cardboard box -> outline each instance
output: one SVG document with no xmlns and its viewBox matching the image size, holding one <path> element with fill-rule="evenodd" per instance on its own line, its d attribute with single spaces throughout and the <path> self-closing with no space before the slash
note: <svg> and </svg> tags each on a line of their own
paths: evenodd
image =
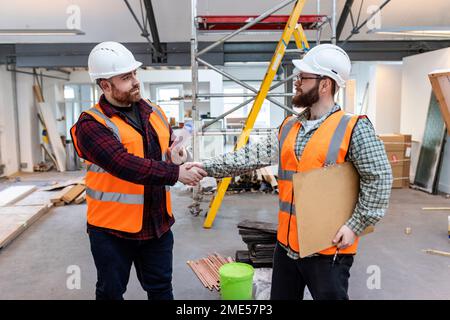
<svg viewBox="0 0 450 320">
<path fill-rule="evenodd" d="M 408 157 L 410 156 L 411 140 L 411 135 L 393 134 L 383 134 L 378 136 L 383 142 L 385 146 L 386 152 L 395 151 L 399 151 L 403 150 L 404 152 L 408 151 L 408 146 L 409 148 Z"/>
<path fill-rule="evenodd" d="M 379 135 L 379 138 L 383 141 L 388 159 L 391 165 L 394 180 L 392 187 L 395 188 L 405 188 L 409 187 L 409 178 L 411 150 L 411 135 L 393 134 L 385 134 L 383 135 Z"/>
</svg>

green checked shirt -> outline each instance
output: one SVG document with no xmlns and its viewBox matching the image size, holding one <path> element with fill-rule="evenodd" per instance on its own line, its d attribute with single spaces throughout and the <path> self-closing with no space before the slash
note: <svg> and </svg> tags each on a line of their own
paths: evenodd
<svg viewBox="0 0 450 320">
<path fill-rule="evenodd" d="M 360 176 L 360 189 L 358 201 L 352 216 L 345 224 L 358 235 L 367 227 L 375 224 L 383 217 L 388 206 L 392 182 L 392 174 L 391 167 L 387 158 L 383 143 L 378 139 L 371 123 L 366 117 L 358 121 L 353 132 L 346 160 L 352 162 Z M 234 152 L 227 153 L 204 161 L 203 165 L 208 174 L 213 177 L 219 178 L 235 176 L 264 167 L 278 164 L 279 146 L 277 132 L 273 132 L 257 143 L 251 144 Z M 295 147 L 296 156 L 300 159 L 305 146 L 313 134 L 328 116 L 341 108 L 335 104 L 330 111 L 318 120 L 308 121 L 309 111 L 304 112 L 298 118 L 302 125 L 297 136 Z M 298 254 L 286 247 L 291 258 L 298 259 Z"/>
</svg>

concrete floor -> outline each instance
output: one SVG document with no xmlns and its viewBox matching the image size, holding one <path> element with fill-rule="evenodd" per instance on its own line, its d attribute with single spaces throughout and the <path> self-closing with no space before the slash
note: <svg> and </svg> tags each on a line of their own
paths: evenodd
<svg viewBox="0 0 450 320">
<path fill-rule="evenodd" d="M 421 250 L 429 248 L 446 251 L 450 251 L 447 233 L 447 211 L 421 211 L 422 206 L 449 206 L 450 200 L 440 196 L 434 196 L 410 189 L 395 189 L 392 194 L 390 209 L 374 233 L 364 237 L 360 242 L 360 248 L 351 271 L 349 295 L 353 299 L 450 299 L 450 258 L 426 254 Z M 85 205 L 71 205 L 52 209 L 0 252 L 0 299 L 94 299 L 96 272 L 89 248 L 88 238 L 85 229 Z M 276 223 L 277 215 L 277 199 L 275 195 L 254 194 L 250 193 L 226 196 L 212 229 L 207 230 L 202 228 L 204 218 L 191 216 L 185 208 L 192 202 L 186 193 L 174 191 L 173 206 L 177 220 L 173 228 L 175 238 L 173 283 L 175 299 L 219 299 L 219 295 L 204 288 L 186 264 L 187 260 L 197 259 L 213 252 L 233 256 L 236 250 L 245 249 L 245 245 L 238 234 L 237 223 L 245 218 Z M 69 178 L 80 173 L 44 173 L 21 175 L 19 183 L 44 185 L 51 181 Z M 125 299 L 146 299 L 146 295 L 141 288 L 133 268 Z M 69 276 L 67 270 L 70 265 L 77 265 L 81 271 L 81 289 L 67 290 L 66 282 Z M 367 285 L 373 266 L 379 267 L 381 277 L 381 289 L 369 289 Z M 0 182 L 0 189 L 7 187 L 11 181 Z M 404 231 L 406 227 L 412 227 L 412 234 L 406 235 Z M 206 208 L 210 200 L 206 199 L 201 207 Z"/>
</svg>

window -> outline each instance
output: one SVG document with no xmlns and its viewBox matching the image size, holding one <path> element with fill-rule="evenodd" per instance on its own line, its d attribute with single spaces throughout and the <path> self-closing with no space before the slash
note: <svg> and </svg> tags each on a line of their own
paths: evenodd
<svg viewBox="0 0 450 320">
<path fill-rule="evenodd" d="M 80 114 L 84 111 L 87 110 L 96 104 L 99 98 L 100 94 L 99 89 L 96 85 L 92 84 L 68 84 L 64 86 L 64 90 L 66 129 L 66 137 L 70 138 L 70 129 L 73 125 L 78 119 Z"/>
<path fill-rule="evenodd" d="M 180 86 L 173 86 L 167 87 L 156 87 L 156 103 L 162 108 L 166 115 L 168 119 L 175 118 L 175 122 L 180 122 L 180 104 L 179 100 L 171 100 L 174 98 L 178 98 L 182 95 L 182 91 Z"/>
<path fill-rule="evenodd" d="M 258 114 L 255 124 L 255 128 L 270 128 L 270 102 L 265 99 Z M 229 111 L 250 98 L 251 97 L 241 97 L 237 96 L 235 97 L 225 97 L 223 101 L 224 101 L 224 112 Z M 253 92 L 247 89 L 241 87 L 233 83 L 225 83 L 224 86 L 224 94 L 234 94 L 238 95 L 247 94 L 253 94 Z M 253 105 L 254 100 L 241 108 L 228 115 L 225 119 L 242 118 L 247 118 L 248 115 Z M 258 88 L 260 85 L 260 83 L 251 83 L 252 87 Z"/>
</svg>

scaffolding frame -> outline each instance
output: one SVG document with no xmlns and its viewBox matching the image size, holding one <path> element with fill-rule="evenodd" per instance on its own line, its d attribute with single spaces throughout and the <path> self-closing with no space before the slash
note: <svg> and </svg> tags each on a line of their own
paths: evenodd
<svg viewBox="0 0 450 320">
<path fill-rule="evenodd" d="M 216 122 L 253 101 L 253 105 L 234 150 L 236 150 L 243 146 L 247 141 L 253 128 L 254 122 L 264 100 L 267 100 L 291 114 L 299 114 L 295 111 L 274 99 L 272 97 L 290 97 L 293 93 L 271 93 L 272 90 L 286 83 L 294 78 L 297 74 L 292 74 L 279 82 L 263 90 L 263 86 L 272 83 L 273 79 L 266 81 L 271 68 L 277 71 L 285 52 L 306 52 L 310 48 L 301 24 L 297 23 L 306 0 L 285 0 L 263 13 L 235 31 L 229 33 L 200 51 L 198 51 L 199 20 L 197 14 L 197 0 L 191 0 L 191 61 L 192 83 L 192 109 L 193 129 L 192 140 L 194 161 L 199 161 L 200 150 L 199 137 L 204 135 L 203 131 Z M 210 51 L 238 34 L 243 34 L 252 27 L 281 9 L 295 3 L 291 14 L 281 37 L 275 54 L 269 66 L 260 89 L 255 88 L 247 83 L 201 59 L 200 56 Z M 198 98 L 203 97 L 215 98 L 230 96 L 222 93 L 198 94 L 198 75 L 199 63 L 254 93 L 231 96 L 251 97 L 230 110 L 217 117 L 212 121 L 202 127 L 198 109 Z M 231 178 L 226 178 L 221 181 L 214 197 L 204 224 L 205 229 L 211 227 Z M 189 207 L 192 214 L 197 215 L 201 212 L 200 205 L 201 196 L 199 185 L 193 189 L 193 202 Z M 336 0 L 333 0 L 333 14 L 331 18 L 332 44 L 336 39 Z M 289 31 L 289 38 L 282 40 L 285 34 L 295 10 L 297 10 L 297 16 L 295 29 Z M 287 50 L 287 45 L 293 35 L 298 50 Z M 322 23 L 317 29 L 317 43 L 320 43 L 321 31 L 325 23 Z M 317 0 L 317 14 L 320 15 L 320 0 Z M 277 51 L 281 52 L 276 56 Z M 280 46 L 284 46 L 284 51 Z"/>
</svg>

